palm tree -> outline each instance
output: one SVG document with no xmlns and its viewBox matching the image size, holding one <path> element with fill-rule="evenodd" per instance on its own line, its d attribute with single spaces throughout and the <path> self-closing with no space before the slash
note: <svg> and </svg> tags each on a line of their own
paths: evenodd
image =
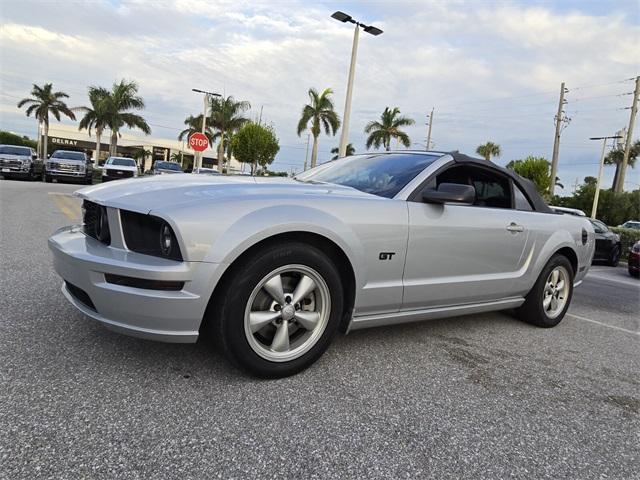
<svg viewBox="0 0 640 480">
<path fill-rule="evenodd" d="M 486 161 L 491 161 L 491 157 L 499 157 L 501 154 L 501 149 L 499 145 L 489 141 L 484 144 L 477 146 L 476 153 L 484 157 Z"/>
<path fill-rule="evenodd" d="M 141 147 L 134 152 L 132 156 L 138 163 L 139 167 L 140 167 L 141 171 L 144 170 L 144 165 L 147 157 L 153 153 L 149 150 L 148 150 L 143 147 Z"/>
<path fill-rule="evenodd" d="M 352 144 L 353 143 L 348 143 L 346 147 L 345 157 L 346 156 L 351 156 L 355 154 L 355 149 Z M 339 158 L 339 147 L 336 147 L 331 150 L 331 154 L 336 154 L 332 158 L 332 160 L 335 160 Z"/>
<path fill-rule="evenodd" d="M 211 102 L 210 124 L 212 128 L 216 130 L 213 136 L 212 140 L 219 139 L 217 152 L 219 170 L 222 171 L 225 158 L 225 151 L 230 137 L 250 120 L 241 114 L 252 107 L 248 101 L 237 101 L 231 96 L 227 97 L 212 97 Z"/>
<path fill-rule="evenodd" d="M 194 117 L 193 115 L 188 116 L 184 121 L 184 124 L 188 127 L 180 132 L 178 136 L 178 140 L 182 141 L 183 139 L 188 138 L 194 133 L 201 132 L 202 130 L 202 123 L 203 115 L 201 114 Z M 210 125 L 205 125 L 205 133 L 211 145 L 213 143 L 214 135 Z"/>
<path fill-rule="evenodd" d="M 392 109 L 386 107 L 382 113 L 379 121 L 372 121 L 367 124 L 364 130 L 365 133 L 369 134 L 366 145 L 367 150 L 373 145 L 377 150 L 382 145 L 388 152 L 390 149 L 391 139 L 394 138 L 404 146 L 408 148 L 411 144 L 409 136 L 399 128 L 415 124 L 414 120 L 400 115 L 400 110 L 396 106 Z"/>
<path fill-rule="evenodd" d="M 616 167 L 612 186 L 612 190 L 615 190 L 618 182 L 619 174 L 624 155 L 624 144 L 620 144 L 618 148 L 610 151 L 604 159 L 604 163 L 608 165 L 615 165 Z M 640 140 L 636 140 L 631 146 L 627 163 L 628 167 L 634 168 L 636 160 L 640 152 Z"/>
<path fill-rule="evenodd" d="M 17 104 L 18 108 L 29 105 L 25 112 L 28 117 L 33 113 L 39 124 L 44 126 L 44 135 L 43 158 L 47 158 L 49 121 L 49 114 L 52 114 L 59 122 L 61 113 L 75 121 L 75 116 L 73 112 L 62 99 L 69 98 L 67 94 L 61 91 L 53 92 L 52 83 L 46 83 L 43 87 L 33 84 L 30 98 L 24 98 Z"/>
<path fill-rule="evenodd" d="M 110 150 L 110 155 L 116 155 L 117 141 L 120 134 L 120 129 L 124 126 L 132 129 L 137 128 L 147 135 L 151 133 L 151 129 L 143 117 L 137 114 L 131 112 L 128 110 L 142 110 L 145 106 L 143 99 L 137 95 L 138 90 L 138 86 L 135 81 L 127 81 L 123 79 L 119 82 L 114 83 L 112 89 L 107 98 L 107 107 L 109 117 L 108 124 L 111 131 Z"/>
<path fill-rule="evenodd" d="M 311 163 L 311 168 L 315 167 L 317 163 L 318 151 L 318 139 L 322 127 L 327 135 L 331 134 L 335 135 L 341 124 L 339 116 L 335 111 L 333 101 L 331 98 L 333 92 L 331 88 L 327 88 L 319 94 L 315 88 L 311 88 L 307 91 L 311 102 L 303 107 L 300 119 L 297 128 L 298 137 L 309 127 L 309 123 L 311 123 L 310 131 L 314 138 Z"/>
<path fill-rule="evenodd" d="M 98 163 L 100 158 L 101 142 L 101 137 L 104 129 L 108 127 L 109 115 L 107 100 L 109 93 L 105 88 L 92 86 L 88 90 L 88 94 L 91 107 L 79 107 L 76 109 L 85 113 L 80 121 L 79 126 L 79 130 L 86 129 L 91 137 L 91 130 L 95 127 L 96 135 L 95 161 Z"/>
</svg>

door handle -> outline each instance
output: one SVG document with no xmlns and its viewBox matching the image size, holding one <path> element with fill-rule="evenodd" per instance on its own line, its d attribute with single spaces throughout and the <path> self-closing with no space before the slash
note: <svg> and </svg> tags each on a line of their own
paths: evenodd
<svg viewBox="0 0 640 480">
<path fill-rule="evenodd" d="M 520 225 L 515 224 L 517 223 L 512 222 L 506 227 L 508 231 L 513 232 L 523 232 L 524 230 L 524 226 Z"/>
</svg>

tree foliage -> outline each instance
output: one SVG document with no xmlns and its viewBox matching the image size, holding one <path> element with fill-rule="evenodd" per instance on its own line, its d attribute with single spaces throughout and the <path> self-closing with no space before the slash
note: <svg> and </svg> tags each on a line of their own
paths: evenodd
<svg viewBox="0 0 640 480">
<path fill-rule="evenodd" d="M 26 146 L 36 148 L 37 142 L 28 138 L 27 136 L 22 136 L 6 131 L 0 130 L 0 144 L 15 145 L 22 146 Z"/>
<path fill-rule="evenodd" d="M 355 148 L 352 143 L 348 143 L 346 147 L 346 148 L 345 156 L 350 156 L 354 155 L 356 151 Z M 332 160 L 335 160 L 339 158 L 339 147 L 335 147 L 329 152 L 335 155 L 332 158 Z"/>
<path fill-rule="evenodd" d="M 501 147 L 497 144 L 489 141 L 484 144 L 477 146 L 476 153 L 484 157 L 486 161 L 490 161 L 492 157 L 499 157 L 501 154 Z"/>
<path fill-rule="evenodd" d="M 601 189 L 597 209 L 596 218 L 611 226 L 616 226 L 621 224 L 628 220 L 640 218 L 640 188 L 630 192 L 625 192 L 617 193 L 611 190 L 605 190 Z M 570 207 L 579 209 L 590 215 L 592 208 L 595 193 L 596 181 L 595 177 L 585 177 L 584 182 L 571 197 L 556 197 L 552 200 L 554 205 Z"/>
<path fill-rule="evenodd" d="M 414 120 L 400 115 L 400 111 L 398 107 L 391 109 L 385 106 L 385 110 L 381 113 L 380 121 L 371 121 L 365 127 L 364 132 L 369 134 L 366 143 L 367 150 L 372 146 L 377 149 L 383 146 L 388 152 L 390 149 L 391 140 L 395 138 L 404 146 L 408 148 L 411 144 L 409 136 L 399 128 L 415 124 Z"/>
<path fill-rule="evenodd" d="M 618 147 L 610 151 L 606 156 L 603 162 L 608 165 L 615 165 L 616 168 L 612 185 L 612 189 L 616 189 L 616 184 L 618 181 L 620 170 L 624 155 L 624 150 L 625 148 L 623 144 L 619 144 Z M 640 140 L 637 140 L 631 145 L 627 164 L 629 168 L 634 168 L 637 158 L 640 153 Z"/>
<path fill-rule="evenodd" d="M 273 162 L 280 148 L 278 139 L 276 136 L 272 127 L 260 125 L 256 123 L 251 122 L 244 125 L 234 136 L 232 140 L 232 148 L 236 159 L 241 162 L 252 164 L 252 173 L 255 174 L 258 166 L 265 167 Z"/>
<path fill-rule="evenodd" d="M 187 127 L 179 133 L 178 138 L 180 141 L 188 139 L 193 133 L 202 132 L 202 127 L 203 115 L 202 114 L 195 116 L 191 115 L 187 117 L 184 121 L 184 123 Z M 212 129 L 210 124 L 205 126 L 205 130 L 204 135 L 208 138 L 210 145 L 214 142 L 214 137 Z"/>
<path fill-rule="evenodd" d="M 510 161 L 507 165 L 507 168 L 512 170 L 519 175 L 532 181 L 535 185 L 537 190 L 542 196 L 547 197 L 549 193 L 552 184 L 551 177 L 551 165 L 549 161 L 543 157 L 538 157 L 530 156 L 523 159 Z"/>
<path fill-rule="evenodd" d="M 218 166 L 222 168 L 225 157 L 225 151 L 227 151 L 232 135 L 240 129 L 244 125 L 248 123 L 249 119 L 243 116 L 244 112 L 251 108 L 249 101 L 241 101 L 235 100 L 233 96 L 226 97 L 212 97 L 210 106 L 211 110 L 209 117 L 209 124 L 215 132 L 212 136 L 212 141 L 219 138 L 218 151 Z"/>
</svg>

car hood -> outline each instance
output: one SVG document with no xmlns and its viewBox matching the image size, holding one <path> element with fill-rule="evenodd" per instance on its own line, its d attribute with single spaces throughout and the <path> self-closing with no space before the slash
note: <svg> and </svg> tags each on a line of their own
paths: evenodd
<svg viewBox="0 0 640 480">
<path fill-rule="evenodd" d="M 247 199 L 255 199 L 262 196 L 279 197 L 285 201 L 290 198 L 294 200 L 302 195 L 310 195 L 370 198 L 380 199 L 381 198 L 349 187 L 332 184 L 308 183 L 288 178 L 271 177 L 186 175 L 164 175 L 105 183 L 84 188 L 75 192 L 76 196 L 107 206 L 145 213 L 167 206 L 174 206 L 212 201 L 216 203 L 227 200 L 239 201 Z"/>
<path fill-rule="evenodd" d="M 24 155 L 8 154 L 0 153 L 0 158 L 11 160 L 18 160 L 31 159 L 31 155 Z"/>
</svg>

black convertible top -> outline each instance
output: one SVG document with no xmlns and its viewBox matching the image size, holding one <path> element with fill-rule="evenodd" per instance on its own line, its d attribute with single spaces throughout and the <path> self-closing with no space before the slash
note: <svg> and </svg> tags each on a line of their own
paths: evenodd
<svg viewBox="0 0 640 480">
<path fill-rule="evenodd" d="M 516 185 L 520 187 L 531 203 L 534 210 L 538 212 L 554 214 L 555 213 L 546 203 L 537 191 L 534 183 L 520 176 L 513 171 L 502 167 L 486 160 L 472 157 L 456 152 L 448 152 L 453 158 L 456 163 L 477 165 L 495 170 L 512 179 Z"/>
</svg>

